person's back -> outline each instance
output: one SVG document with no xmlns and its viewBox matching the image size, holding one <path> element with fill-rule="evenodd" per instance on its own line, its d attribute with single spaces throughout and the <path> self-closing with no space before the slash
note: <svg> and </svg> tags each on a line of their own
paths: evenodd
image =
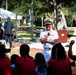
<svg viewBox="0 0 76 75">
<path fill-rule="evenodd" d="M 47 67 L 44 56 L 42 53 L 36 53 L 35 57 L 36 69 L 37 75 L 47 75 L 48 74 L 47 71 Z"/>
<path fill-rule="evenodd" d="M 40 67 L 36 67 L 36 69 L 37 75 L 47 75 L 47 70 L 45 68 L 44 71 L 40 72 L 39 73 L 38 68 Z"/>
<path fill-rule="evenodd" d="M 71 64 L 70 60 L 71 59 L 67 58 L 64 48 L 61 44 L 62 43 L 57 43 L 59 44 L 54 45 L 52 49 L 52 59 L 51 57 L 48 63 L 49 67 L 49 75 L 72 75 Z"/>
<path fill-rule="evenodd" d="M 58 60 L 50 59 L 49 64 L 51 75 L 72 75 L 71 72 L 70 61 L 68 57 L 66 60 L 62 61 L 63 60 Z"/>
<path fill-rule="evenodd" d="M 15 68 L 15 63 L 16 59 L 20 56 L 16 54 L 13 54 L 10 59 L 11 61 L 11 65 L 12 71 L 12 75 L 17 75 L 16 66 Z"/>
<path fill-rule="evenodd" d="M 35 67 L 36 67 L 35 63 L 32 58 L 31 58 L 27 56 L 26 57 L 25 59 L 22 55 L 20 58 L 19 56 L 16 60 L 16 65 L 17 71 L 19 75 L 36 75 L 35 71 Z"/>
<path fill-rule="evenodd" d="M 13 24 L 11 21 L 7 21 L 7 23 L 6 21 L 4 25 L 5 33 L 6 34 L 10 34 L 11 35 L 12 34 Z"/>
<path fill-rule="evenodd" d="M 37 73 L 35 71 L 36 66 L 34 60 L 33 62 L 33 58 L 30 56 L 29 55 L 29 51 L 30 49 L 28 45 L 26 44 L 22 44 L 20 48 L 20 54 L 21 56 L 16 59 L 16 68 L 19 75 L 37 75 Z"/>
<path fill-rule="evenodd" d="M 5 54 L 6 50 L 4 45 L 0 44 L 0 75 L 12 75 L 11 64 L 10 60 L 9 59 Z"/>
<path fill-rule="evenodd" d="M 10 61 L 8 57 L 3 57 L 5 58 L 0 59 L 0 75 L 12 75 L 11 66 L 11 65 Z"/>
</svg>

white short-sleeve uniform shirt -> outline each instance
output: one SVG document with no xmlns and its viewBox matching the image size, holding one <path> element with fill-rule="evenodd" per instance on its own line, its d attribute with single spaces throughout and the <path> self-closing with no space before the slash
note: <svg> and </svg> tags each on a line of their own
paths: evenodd
<svg viewBox="0 0 76 75">
<path fill-rule="evenodd" d="M 52 48 L 54 46 L 52 44 L 46 43 L 43 45 L 44 51 L 43 52 L 46 62 L 48 62 L 51 56 L 51 50 L 48 48 Z M 52 29 L 50 31 L 51 35 L 50 36 L 49 35 L 47 39 L 51 40 L 58 39 L 59 39 L 59 37 L 57 31 L 56 31 Z M 46 30 L 40 33 L 40 39 L 46 35 L 47 35 L 48 31 Z"/>
</svg>

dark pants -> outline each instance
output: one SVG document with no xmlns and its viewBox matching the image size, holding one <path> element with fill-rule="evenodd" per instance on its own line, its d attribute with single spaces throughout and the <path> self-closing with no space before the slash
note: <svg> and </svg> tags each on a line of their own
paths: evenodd
<svg viewBox="0 0 76 75">
<path fill-rule="evenodd" d="M 12 46 L 12 35 L 8 34 L 5 34 L 5 38 L 7 44 L 8 41 L 10 45 L 10 49 Z"/>
<path fill-rule="evenodd" d="M 3 31 L 4 30 L 0 29 L 0 40 L 4 39 L 3 38 Z"/>
</svg>

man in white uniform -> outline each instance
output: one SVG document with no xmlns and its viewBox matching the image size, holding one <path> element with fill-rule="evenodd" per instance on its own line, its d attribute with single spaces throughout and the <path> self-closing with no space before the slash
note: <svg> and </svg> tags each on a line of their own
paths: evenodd
<svg viewBox="0 0 76 75">
<path fill-rule="evenodd" d="M 43 52 L 46 62 L 48 62 L 51 56 L 51 50 L 54 44 L 58 43 L 59 37 L 57 31 L 56 31 L 52 29 L 53 21 L 49 18 L 48 18 L 44 20 L 44 24 L 46 27 L 44 31 L 40 33 L 40 40 L 42 44 L 45 44 L 43 45 L 44 51 Z"/>
</svg>

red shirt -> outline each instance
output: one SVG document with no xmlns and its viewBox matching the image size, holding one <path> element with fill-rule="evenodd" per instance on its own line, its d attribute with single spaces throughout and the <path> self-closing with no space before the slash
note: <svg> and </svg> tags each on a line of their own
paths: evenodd
<svg viewBox="0 0 76 75">
<path fill-rule="evenodd" d="M 12 75 L 11 65 L 10 61 L 8 57 L 3 57 L 5 58 L 0 59 L 0 75 Z"/>
<path fill-rule="evenodd" d="M 72 72 L 69 58 L 68 57 L 65 61 L 64 59 L 64 62 L 60 60 L 56 60 L 51 58 L 48 63 L 49 65 L 50 70 L 51 74 L 49 75 L 72 75 Z"/>
<path fill-rule="evenodd" d="M 16 60 L 16 67 L 19 75 L 37 75 L 37 73 L 35 71 L 36 66 L 35 63 L 32 58 L 31 58 L 27 56 L 26 57 L 26 61 L 25 58 L 21 56 L 22 57 L 18 57 Z"/>
</svg>

